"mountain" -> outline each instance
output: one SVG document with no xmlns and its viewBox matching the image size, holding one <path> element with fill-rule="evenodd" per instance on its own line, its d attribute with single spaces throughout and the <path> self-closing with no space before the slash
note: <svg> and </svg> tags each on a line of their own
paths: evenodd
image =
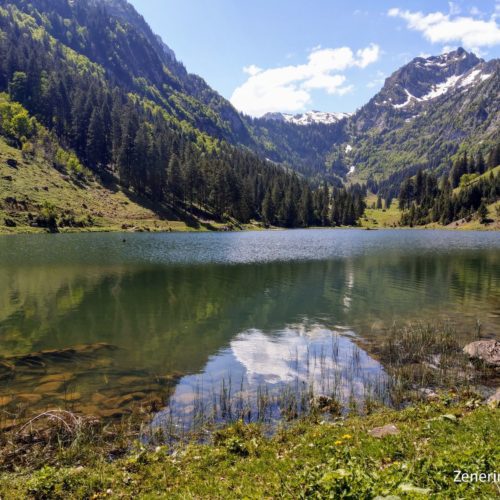
<svg viewBox="0 0 500 500">
<path fill-rule="evenodd" d="M 323 124 L 328 125 L 337 123 L 343 119 L 352 115 L 352 113 L 338 112 L 328 112 L 314 111 L 315 110 L 300 114 L 295 114 L 295 115 L 284 113 L 277 113 L 277 112 L 265 114 L 262 118 L 268 120 L 274 120 L 299 125 Z"/>
<path fill-rule="evenodd" d="M 269 113 L 253 123 L 253 130 L 260 130 L 260 136 L 267 139 L 277 150 L 267 152 L 268 157 L 276 161 L 292 160 L 294 166 L 314 179 L 325 178 L 332 182 L 342 182 L 391 179 L 398 185 L 404 175 L 421 168 L 444 172 L 450 169 L 452 157 L 460 150 L 465 148 L 474 153 L 481 149 L 484 154 L 497 142 L 500 135 L 500 91 L 499 60 L 485 61 L 459 47 L 456 51 L 436 56 L 415 58 L 388 77 L 383 87 L 369 102 L 354 113 L 324 113 L 313 111 L 299 115 Z"/>
<path fill-rule="evenodd" d="M 363 132 L 374 128 L 381 132 L 392 127 L 391 120 L 394 116 L 403 117 L 410 120 L 442 102 L 440 98 L 468 91 L 493 75 L 495 62 L 489 64 L 461 48 L 455 51 L 435 57 L 424 58 L 418 57 L 392 74 L 386 81 L 380 92 L 370 100 L 368 104 L 362 107 L 353 119 L 357 132 Z"/>
<path fill-rule="evenodd" d="M 55 136 L 59 147 L 75 153 L 79 161 L 101 178 L 152 202 L 167 205 L 181 217 L 197 212 L 196 218 L 223 218 L 225 214 L 240 221 L 263 218 L 265 195 L 273 193 L 270 205 L 277 215 L 272 222 L 287 225 L 298 224 L 298 193 L 311 189 L 311 196 L 320 204 L 314 190 L 325 181 L 337 187 L 371 179 L 399 183 L 402 176 L 421 167 L 446 173 L 453 156 L 462 148 L 486 151 L 499 137 L 499 60 L 487 62 L 461 49 L 436 57 L 416 58 L 389 77 L 380 92 L 354 114 L 312 111 L 299 115 L 275 113 L 256 119 L 241 114 L 199 76 L 189 73 L 170 47 L 150 29 L 142 16 L 125 0 L 5 0 L 0 8 L 0 91 L 22 104 L 28 114 Z M 22 135 L 6 138 L 15 147 L 24 147 Z M 318 220 L 318 213 L 324 210 L 316 205 L 307 220 Z M 287 194 L 295 206 L 281 207 Z M 221 186 L 231 180 L 230 190 Z"/>
<path fill-rule="evenodd" d="M 141 16 L 124 0 L 8 0 L 0 8 L 0 141 L 10 148 L 20 149 L 24 158 L 44 170 L 50 164 L 65 181 L 64 192 L 68 182 L 83 189 L 80 173 L 85 172 L 86 182 L 94 187 L 98 184 L 112 191 L 120 191 L 132 201 L 152 210 L 160 217 L 183 221 L 193 227 L 254 223 L 290 227 L 329 224 L 333 193 L 317 188 L 287 166 L 287 158 L 298 158 L 298 169 L 308 160 L 307 149 L 313 149 L 312 142 L 288 151 L 284 147 L 276 162 L 265 153 L 278 149 L 263 138 L 265 133 L 196 75 L 190 74 L 161 39 L 154 34 Z M 29 183 L 21 182 L 14 201 L 8 190 L 0 201 L 0 211 L 8 214 L 8 219 L 22 226 L 34 224 L 38 227 L 66 227 L 66 219 L 78 220 L 85 212 L 66 213 L 64 199 L 33 194 Z M 363 191 L 355 186 L 337 197 L 336 223 L 355 223 L 363 211 Z M 17 186 L 19 177 L 16 172 L 7 182 Z M 109 217 L 103 223 L 114 224 L 115 218 Z M 45 207 L 40 198 L 45 198 L 50 208 Z M 303 148 L 303 157 L 296 152 Z"/>
<path fill-rule="evenodd" d="M 288 149 L 288 159 L 298 154 L 295 164 L 300 164 L 300 158 L 308 158 L 309 170 L 303 169 L 309 176 L 327 178 L 330 182 L 375 179 L 392 179 L 397 186 L 403 176 L 420 168 L 444 172 L 450 170 L 452 157 L 460 150 L 466 149 L 474 153 L 481 149 L 485 155 L 500 138 L 500 89 L 499 60 L 486 61 L 460 48 L 445 54 L 428 57 L 417 57 L 387 78 L 383 87 L 369 102 L 353 114 L 308 112 L 302 115 L 289 115 L 281 113 L 269 113 L 255 123 L 264 129 L 272 143 L 279 145 L 278 152 Z M 301 136 L 314 135 L 314 140 L 304 141 Z M 303 131 L 297 133 L 298 124 Z"/>
<path fill-rule="evenodd" d="M 35 3 L 28 0 L 6 1 L 6 7 L 11 5 L 28 15 L 49 35 L 60 43 L 105 69 L 107 78 L 114 84 L 149 99 L 162 107 L 178 121 L 187 123 L 198 129 L 211 135 L 235 143 L 247 144 L 251 141 L 249 132 L 241 116 L 230 103 L 213 90 L 199 76 L 188 73 L 184 65 L 177 60 L 174 53 L 159 37 L 154 34 L 146 22 L 126 0 L 39 0 Z"/>
<path fill-rule="evenodd" d="M 461 48 L 446 54 L 427 58 L 417 57 L 387 78 L 383 87 L 370 101 L 347 120 L 345 127 L 346 141 L 332 145 L 331 155 L 355 168 L 358 178 L 386 178 L 395 173 L 422 167 L 442 172 L 450 168 L 450 159 L 463 145 L 476 152 L 480 148 L 485 151 L 498 141 L 500 134 L 500 60 L 485 61 Z M 346 147 L 350 151 L 346 159 Z"/>
</svg>

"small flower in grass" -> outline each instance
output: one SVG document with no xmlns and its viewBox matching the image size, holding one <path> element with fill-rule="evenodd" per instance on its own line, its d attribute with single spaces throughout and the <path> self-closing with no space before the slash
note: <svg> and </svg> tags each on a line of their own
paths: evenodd
<svg viewBox="0 0 500 500">
<path fill-rule="evenodd" d="M 333 443 L 337 446 L 339 446 L 343 444 L 343 442 L 344 441 L 338 440 Z"/>
<path fill-rule="evenodd" d="M 342 437 L 342 439 L 343 439 L 347 440 L 352 439 L 352 435 L 348 434 L 344 434 Z"/>
</svg>

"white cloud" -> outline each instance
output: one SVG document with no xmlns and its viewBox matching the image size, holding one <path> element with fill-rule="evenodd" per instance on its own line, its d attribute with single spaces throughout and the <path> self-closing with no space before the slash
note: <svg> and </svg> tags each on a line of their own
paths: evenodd
<svg viewBox="0 0 500 500">
<path fill-rule="evenodd" d="M 244 72 L 252 76 L 253 76 L 261 72 L 263 70 L 255 65 L 250 65 L 243 68 L 243 72 Z"/>
<path fill-rule="evenodd" d="M 363 49 L 358 50 L 357 53 L 359 60 L 357 64 L 359 67 L 364 68 L 370 64 L 374 63 L 379 59 L 380 53 L 380 46 L 373 44 Z"/>
<path fill-rule="evenodd" d="M 262 69 L 254 65 L 247 66 L 242 69 L 250 77 L 232 93 L 231 101 L 236 108 L 253 116 L 261 116 L 267 112 L 278 111 L 296 112 L 301 111 L 311 102 L 313 90 L 322 90 L 331 95 L 344 95 L 352 90 L 354 86 L 346 84 L 347 77 L 341 72 L 353 67 L 364 68 L 378 60 L 380 56 L 380 48 L 374 43 L 354 53 L 350 47 L 326 48 L 316 47 L 310 51 L 307 62 L 299 65 L 291 65 L 267 69 Z"/>
<path fill-rule="evenodd" d="M 398 8 L 393 8 L 388 11 L 388 15 L 392 17 L 398 17 L 405 20 L 409 29 L 421 32 L 427 40 L 433 43 L 458 43 L 467 48 L 472 49 L 500 44 L 500 29 L 494 16 L 487 20 L 477 19 L 472 17 L 456 16 L 453 13 L 447 14 L 440 12 L 435 12 L 427 14 L 420 12 L 411 12 L 407 10 L 402 10 Z M 452 8 L 451 11 L 456 10 Z"/>
</svg>

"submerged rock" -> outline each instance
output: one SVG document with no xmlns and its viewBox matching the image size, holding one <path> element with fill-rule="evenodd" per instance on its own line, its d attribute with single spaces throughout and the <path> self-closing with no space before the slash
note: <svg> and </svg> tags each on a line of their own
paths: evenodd
<svg viewBox="0 0 500 500">
<path fill-rule="evenodd" d="M 103 402 L 107 400 L 109 398 L 104 395 L 100 393 L 97 392 L 92 395 L 91 400 L 94 403 L 98 404 Z"/>
<path fill-rule="evenodd" d="M 109 408 L 122 408 L 134 402 L 144 400 L 147 395 L 143 392 L 136 392 L 132 393 L 107 399 L 105 405 Z"/>
<path fill-rule="evenodd" d="M 141 384 L 143 384 L 145 379 L 137 376 L 124 376 L 122 377 L 121 377 L 117 380 L 118 384 L 123 385 L 131 386 Z"/>
<path fill-rule="evenodd" d="M 16 356 L 8 359 L 16 365 L 39 366 L 45 366 L 47 362 L 68 361 L 74 361 L 80 358 L 85 358 L 96 354 L 102 351 L 116 350 L 118 347 L 105 343 L 97 343 L 93 344 L 88 344 L 76 345 L 71 347 L 59 349 L 45 350 L 24 355 Z"/>
<path fill-rule="evenodd" d="M 50 383 L 55 382 L 67 382 L 73 379 L 75 375 L 69 372 L 65 372 L 63 373 L 59 373 L 48 375 L 43 377 L 39 380 L 40 384 Z"/>
<path fill-rule="evenodd" d="M 497 368 L 500 368 L 500 342 L 496 340 L 492 339 L 490 340 L 482 340 L 473 342 L 466 345 L 463 349 L 464 353 L 468 355 L 473 360 L 483 361 L 486 365 Z"/>
<path fill-rule="evenodd" d="M 24 393 L 22 394 L 18 394 L 17 397 L 20 400 L 31 404 L 35 404 L 39 402 L 42 398 L 43 397 L 39 394 Z"/>
<path fill-rule="evenodd" d="M 63 381 L 51 381 L 53 382 L 49 382 L 39 385 L 35 390 L 35 392 L 40 393 L 50 393 L 57 392 L 60 390 L 64 383 Z"/>
<path fill-rule="evenodd" d="M 73 392 L 65 395 L 63 399 L 67 402 L 72 402 L 79 401 L 81 398 L 82 397 L 80 393 L 78 392 Z"/>
<path fill-rule="evenodd" d="M 126 408 L 114 408 L 110 409 L 99 409 L 97 413 L 100 417 L 115 419 L 120 418 L 131 413 L 131 410 L 130 410 Z"/>
<path fill-rule="evenodd" d="M 13 377 L 15 373 L 15 369 L 13 365 L 5 361 L 0 361 L 0 380 L 4 380 Z"/>
<path fill-rule="evenodd" d="M 8 405 L 13 399 L 11 396 L 0 396 L 0 407 L 4 407 Z"/>
</svg>

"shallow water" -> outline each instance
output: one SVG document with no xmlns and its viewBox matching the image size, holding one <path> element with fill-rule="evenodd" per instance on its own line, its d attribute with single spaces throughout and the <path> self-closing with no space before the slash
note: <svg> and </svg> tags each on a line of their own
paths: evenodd
<svg viewBox="0 0 500 500">
<path fill-rule="evenodd" d="M 296 230 L 232 233 L 160 234 L 94 234 L 9 236 L 0 238 L 0 354 L 17 367 L 0 376 L 0 400 L 12 408 L 30 400 L 40 406 L 63 404 L 88 412 L 114 415 L 131 403 L 160 397 L 160 407 L 176 408 L 185 413 L 189 393 L 213 393 L 228 376 L 248 395 L 264 382 L 273 386 L 305 377 L 306 352 L 317 354 L 340 335 L 338 365 L 328 370 L 342 371 L 342 362 L 351 359 L 358 345 L 377 343 L 394 323 L 417 319 L 454 322 L 463 339 L 474 336 L 476 321 L 480 320 L 483 335 L 496 335 L 500 325 L 500 236 L 496 233 L 407 230 Z M 43 359 L 34 367 L 19 358 L 28 353 L 104 342 L 116 347 L 64 360 Z M 384 372 L 368 353 L 355 354 L 360 366 L 359 383 Z M 315 381 L 318 373 L 308 367 L 307 378 Z"/>
</svg>

